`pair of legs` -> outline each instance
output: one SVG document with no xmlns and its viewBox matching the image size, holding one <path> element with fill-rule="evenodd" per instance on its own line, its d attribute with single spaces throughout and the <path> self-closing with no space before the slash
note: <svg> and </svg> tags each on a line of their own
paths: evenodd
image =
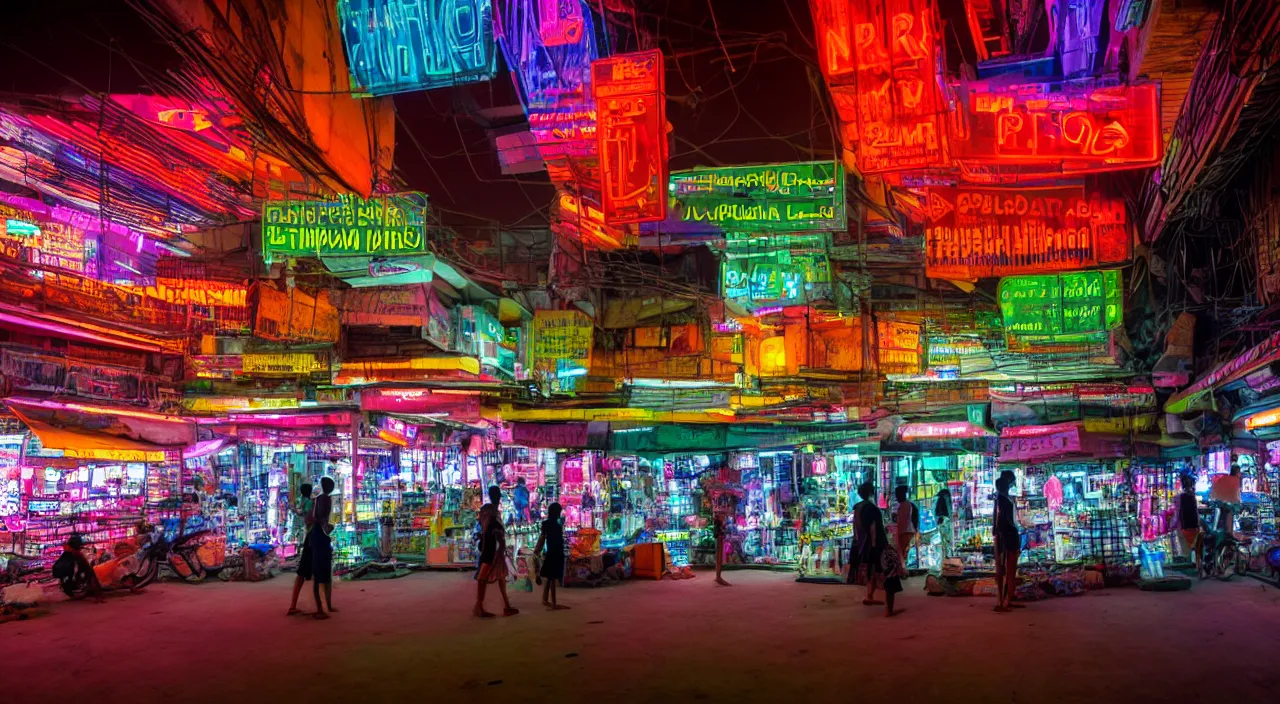
<svg viewBox="0 0 1280 704">
<path fill-rule="evenodd" d="M 900 533 L 895 536 L 895 545 L 898 551 L 900 558 L 905 565 L 907 558 L 909 547 L 915 535 L 914 533 L 908 533 L 904 534 Z"/>
<path fill-rule="evenodd" d="M 994 609 L 998 612 L 1007 612 L 1015 608 L 1021 608 L 1022 605 L 1013 603 L 1012 598 L 1017 586 L 1017 566 L 1020 555 L 1020 550 L 1001 550 L 997 546 L 996 561 L 996 576 L 998 603 Z"/>
<path fill-rule="evenodd" d="M 486 563 L 481 565 L 477 578 L 477 597 L 473 612 L 475 616 L 485 618 L 493 617 L 493 614 L 484 610 L 483 605 L 488 585 L 491 579 L 497 583 L 504 605 L 503 616 L 511 616 L 519 613 L 517 609 L 513 608 L 510 603 L 507 591 L 505 575 L 494 577 L 495 569 L 493 563 Z"/>
<path fill-rule="evenodd" d="M 716 543 L 715 572 L 715 583 L 722 586 L 731 586 L 722 576 L 722 571 L 725 545 L 724 544 L 723 538 L 717 538 Z"/>
<path fill-rule="evenodd" d="M 1181 531 L 1186 546 L 1188 554 L 1192 557 L 1197 573 L 1202 569 L 1204 548 L 1203 541 L 1199 539 L 1200 535 L 1199 529 L 1185 529 Z"/>
<path fill-rule="evenodd" d="M 296 575 L 292 591 L 291 604 L 286 615 L 294 615 L 301 612 L 297 607 L 298 600 L 305 582 L 310 578 L 300 573 Z"/>
<path fill-rule="evenodd" d="M 558 579 L 544 578 L 542 604 L 553 610 L 564 610 L 570 608 L 567 606 L 557 604 L 557 585 Z"/>
<path fill-rule="evenodd" d="M 332 587 L 330 579 L 321 580 L 318 577 L 313 584 L 313 591 L 316 607 L 316 611 L 313 616 L 318 619 L 324 619 L 329 617 L 325 610 L 321 604 L 321 592 L 323 587 L 324 599 L 324 605 L 330 613 L 338 611 L 333 607 L 331 598 L 332 592 Z"/>
</svg>

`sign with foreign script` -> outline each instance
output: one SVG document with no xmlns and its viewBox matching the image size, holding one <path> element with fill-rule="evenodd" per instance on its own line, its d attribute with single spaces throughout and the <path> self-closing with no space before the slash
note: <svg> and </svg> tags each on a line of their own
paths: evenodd
<svg viewBox="0 0 1280 704">
<path fill-rule="evenodd" d="M 670 173 L 670 214 L 660 228 L 665 232 L 731 232 L 842 231 L 847 228 L 844 178 L 841 166 L 833 162 L 803 162 L 754 166 L 703 168 Z"/>
<path fill-rule="evenodd" d="M 951 152 L 956 161 L 1031 166 L 1035 172 L 1057 176 L 1153 166 L 1161 161 L 1163 143 L 1160 128 L 1160 104 L 1158 83 L 1145 83 L 1105 87 L 1047 83 L 1007 85 L 980 83 L 969 85 L 959 96 L 962 130 L 952 131 Z"/>
<path fill-rule="evenodd" d="M 879 364 L 881 374 L 913 375 L 920 373 L 922 353 L 921 348 L 921 326 L 917 324 L 888 321 L 877 321 Z"/>
<path fill-rule="evenodd" d="M 585 377 L 590 368 L 594 335 L 594 321 L 588 316 L 579 310 L 556 311 L 539 309 L 534 315 L 532 337 L 532 362 L 534 367 L 547 381 L 549 390 L 553 392 L 565 392 L 572 391 L 579 387 L 579 380 Z"/>
<path fill-rule="evenodd" d="M 337 342 L 340 332 L 340 323 L 338 309 L 330 303 L 330 292 L 324 289 L 312 296 L 298 289 L 293 289 L 287 293 L 266 285 L 259 285 L 254 334 L 258 337 L 269 340 L 326 343 Z"/>
<path fill-rule="evenodd" d="M 338 300 L 342 323 L 346 325 L 399 326 L 424 327 L 429 317 L 429 297 L 423 284 L 393 287 L 378 287 L 342 291 Z"/>
<path fill-rule="evenodd" d="M 946 112 L 936 72 L 937 48 L 942 42 L 933 0 L 853 0 L 851 4 L 857 99 L 857 141 L 855 147 L 859 169 L 864 173 L 881 173 L 949 164 L 941 116 Z"/>
<path fill-rule="evenodd" d="M 854 58 L 853 24 L 850 0 L 810 0 L 810 7 L 815 27 L 815 33 L 821 69 L 828 82 L 833 86 L 853 83 L 856 79 L 857 65 Z"/>
<path fill-rule="evenodd" d="M 1121 289 L 1121 272 L 1117 270 L 1062 273 L 1057 275 L 1039 275 L 1008 277 L 1001 280 L 998 289 L 998 297 L 1007 334 L 1018 337 L 1058 338 L 1090 333 L 1103 333 L 1122 324 L 1123 293 Z"/>
<path fill-rule="evenodd" d="M 830 261 L 825 251 L 794 251 L 786 248 L 762 251 L 739 248 L 726 252 L 722 262 L 722 294 L 724 298 L 749 305 L 789 305 L 819 300 L 830 296 L 832 279 Z"/>
<path fill-rule="evenodd" d="M 997 462 L 1035 461 L 1054 458 L 1081 451 L 1081 429 L 1077 423 L 1064 423 L 1055 425 L 1041 426 L 1023 426 L 1016 428 L 1006 428 L 1002 433 L 998 446 Z"/>
<path fill-rule="evenodd" d="M 924 205 L 925 217 L 926 272 L 929 277 L 965 280 L 1038 272 L 1049 272 L 1123 263 L 1130 259 L 1132 235 L 1124 201 L 1086 192 L 1081 186 L 1022 189 L 971 187 L 928 189 Z"/>
<path fill-rule="evenodd" d="M 307 376 L 317 373 L 327 374 L 331 368 L 327 353 L 297 352 L 299 353 L 244 353 L 241 358 L 241 370 L 244 375 L 255 376 L 282 376 L 286 377 Z"/>
<path fill-rule="evenodd" d="M 549 47 L 576 43 L 581 40 L 584 29 L 583 11 L 579 0 L 538 0 L 538 27 L 539 35 L 544 45 Z"/>
<path fill-rule="evenodd" d="M 592 88 L 597 107 L 597 137 L 600 157 L 603 195 L 602 200 L 606 223 L 612 225 L 663 220 L 666 216 L 667 152 L 665 105 L 664 65 L 662 51 L 656 49 L 599 59 L 592 63 Z"/>
<path fill-rule="evenodd" d="M 496 73 L 496 54 L 492 26 L 492 0 L 338 0 L 337 5 L 342 34 L 354 91 L 359 94 L 380 95 L 437 88 L 489 80 Z"/>
<path fill-rule="evenodd" d="M 425 229 L 427 210 L 427 197 L 419 192 L 365 199 L 351 194 L 341 196 L 335 201 L 308 201 L 296 200 L 264 202 L 262 221 L 262 250 L 264 261 L 269 264 L 280 257 L 359 256 L 384 256 L 422 254 L 426 249 Z"/>
</svg>

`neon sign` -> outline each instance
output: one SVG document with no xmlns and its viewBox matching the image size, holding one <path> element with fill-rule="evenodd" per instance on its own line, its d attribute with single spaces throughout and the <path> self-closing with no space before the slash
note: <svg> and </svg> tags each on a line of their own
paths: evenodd
<svg viewBox="0 0 1280 704">
<path fill-rule="evenodd" d="M 954 158 L 960 162 L 1019 164 L 1046 167 L 1038 170 L 1056 175 L 1153 166 L 1160 162 L 1162 151 L 1159 90 L 1157 82 L 1110 87 L 1097 87 L 1047 83 L 1004 85 L 981 83 L 971 86 L 960 99 L 959 127 L 952 132 L 951 147 Z"/>
<path fill-rule="evenodd" d="M 538 22 L 539 36 L 545 46 L 557 46 L 577 43 L 583 36 L 583 12 L 578 0 L 538 0 Z"/>
<path fill-rule="evenodd" d="M 853 52 L 853 25 L 849 0 L 810 0 L 811 13 L 814 23 L 820 64 L 824 75 L 832 86 L 852 83 L 856 78 L 856 65 Z"/>
<path fill-rule="evenodd" d="M 661 226 L 664 232 L 842 231 L 847 228 L 843 169 L 835 162 L 803 162 L 754 166 L 696 169 L 671 173 L 669 191 L 671 198 L 669 219 Z"/>
<path fill-rule="evenodd" d="M 879 365 L 882 374 L 911 375 L 921 373 L 921 326 L 917 324 L 905 323 L 893 321 L 877 321 Z"/>
<path fill-rule="evenodd" d="M 353 86 L 357 92 L 378 95 L 430 89 L 489 80 L 496 73 L 496 53 L 493 40 L 491 0 L 338 0 L 337 5 Z"/>
<path fill-rule="evenodd" d="M 772 308 L 779 312 L 782 306 L 823 299 L 830 295 L 831 273 L 830 263 L 826 251 L 794 251 L 786 249 L 775 249 L 766 251 L 730 251 L 725 254 L 722 265 L 722 294 L 724 298 L 747 304 L 773 304 L 768 308 L 757 309 L 755 315 L 763 315 Z"/>
<path fill-rule="evenodd" d="M 1080 187 L 1060 187 L 1012 190 L 993 187 L 929 188 L 925 203 L 926 272 L 929 277 L 970 280 L 986 277 L 1070 269 L 1122 263 L 1130 258 L 1131 234 L 1124 201 L 1088 194 Z"/>
<path fill-rule="evenodd" d="M 1063 273 L 1055 275 L 1009 277 L 1001 280 L 998 289 L 998 296 L 1007 334 L 1020 337 L 1059 337 L 1106 332 L 1120 325 L 1122 318 L 1121 272 L 1117 270 Z"/>
<path fill-rule="evenodd" d="M 967 421 L 943 421 L 941 422 L 924 422 L 903 424 L 899 429 L 899 435 L 903 441 L 978 438 L 992 436 L 991 432 L 985 428 Z"/>
<path fill-rule="evenodd" d="M 932 0 L 855 0 L 851 5 L 853 28 L 854 54 L 857 66 L 857 139 L 855 148 L 860 170 L 865 173 L 880 173 L 948 164 L 942 120 L 944 107 L 936 71 L 937 47 L 942 41 Z"/>
<path fill-rule="evenodd" d="M 597 134 L 601 166 L 605 220 L 609 225 L 662 220 L 666 217 L 667 149 L 665 109 L 664 66 L 662 53 L 657 49 L 600 59 L 592 63 L 592 87 L 597 106 Z"/>
<path fill-rule="evenodd" d="M 262 247 L 264 261 L 269 264 L 278 256 L 332 256 L 337 255 L 378 256 L 419 254 L 425 251 L 426 196 L 419 193 L 365 198 L 354 195 L 341 195 L 337 201 L 266 201 L 263 206 L 262 225 Z"/>
</svg>

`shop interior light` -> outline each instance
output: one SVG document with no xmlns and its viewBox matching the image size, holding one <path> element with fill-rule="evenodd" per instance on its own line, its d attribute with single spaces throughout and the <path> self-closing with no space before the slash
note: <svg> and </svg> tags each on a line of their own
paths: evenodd
<svg viewBox="0 0 1280 704">
<path fill-rule="evenodd" d="M 1246 419 L 1246 429 L 1251 431 L 1257 428 L 1269 427 L 1280 423 L 1280 408 L 1275 408 L 1252 415 Z"/>
</svg>

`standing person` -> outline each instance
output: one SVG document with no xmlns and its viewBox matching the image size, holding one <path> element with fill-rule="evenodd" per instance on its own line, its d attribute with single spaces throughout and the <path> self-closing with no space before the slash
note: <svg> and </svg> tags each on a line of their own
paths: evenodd
<svg viewBox="0 0 1280 704">
<path fill-rule="evenodd" d="M 505 535 L 497 510 L 496 504 L 491 503 L 481 508 L 480 521 L 482 525 L 481 564 L 477 579 L 477 598 L 473 611 L 474 616 L 485 618 L 492 618 L 493 614 L 484 610 L 483 606 L 488 584 L 496 581 L 504 603 L 504 616 L 517 615 L 519 611 L 511 607 L 506 588 Z"/>
<path fill-rule="evenodd" d="M 1178 513 L 1178 518 L 1181 534 L 1187 546 L 1188 553 L 1192 558 L 1198 574 L 1201 570 L 1203 562 L 1203 543 L 1200 537 L 1201 530 L 1197 499 L 1194 491 L 1195 485 L 1195 479 L 1190 475 L 1182 475 L 1181 481 L 1182 492 L 1179 496 Z"/>
<path fill-rule="evenodd" d="M 534 550 L 535 554 L 542 553 L 545 545 L 545 552 L 538 574 L 541 579 L 545 580 L 542 599 L 543 605 L 553 610 L 564 610 L 570 607 L 557 604 L 557 582 L 562 582 L 565 568 L 565 548 L 563 528 L 560 522 L 562 507 L 557 501 L 548 506 L 547 519 L 542 522 L 539 536 Z"/>
<path fill-rule="evenodd" d="M 316 605 L 315 619 L 328 619 L 330 613 L 338 612 L 332 605 L 332 544 L 330 536 L 332 531 L 330 520 L 332 512 L 332 495 L 335 485 L 331 477 L 326 476 L 321 479 L 322 494 L 313 501 L 312 520 L 307 540 L 310 544 L 313 586 L 313 593 Z M 321 600 L 322 586 L 324 594 L 324 604 L 329 613 L 322 607 Z"/>
<path fill-rule="evenodd" d="M 1021 539 L 1015 516 L 1015 510 L 1009 492 L 1015 479 L 1003 474 L 996 482 L 997 496 L 995 503 L 993 519 L 993 533 L 995 540 L 996 579 L 998 595 L 998 602 L 994 610 L 1001 613 L 1007 613 L 1013 608 L 1021 608 L 1022 605 L 1014 605 L 1011 600 L 1016 586 L 1016 572 L 1021 549 Z"/>
<path fill-rule="evenodd" d="M 880 585 L 882 570 L 882 555 L 888 540 L 881 512 L 873 500 L 875 492 L 874 485 L 868 481 L 858 486 L 857 493 L 862 500 L 854 507 L 857 541 L 854 548 L 857 552 L 857 559 L 850 569 L 855 569 L 857 564 L 865 565 L 867 574 L 867 588 L 862 604 L 870 606 L 885 603 L 875 599 L 876 590 Z"/>
<path fill-rule="evenodd" d="M 726 532 L 725 520 L 723 514 L 717 513 L 714 518 L 713 531 L 716 552 L 715 559 L 715 584 L 722 586 L 732 586 L 722 576 L 722 572 Z"/>
<path fill-rule="evenodd" d="M 1220 532 L 1229 534 L 1234 531 L 1234 515 L 1236 507 L 1242 502 L 1242 490 L 1241 469 L 1238 463 L 1232 463 L 1229 474 L 1220 476 L 1213 483 L 1210 494 L 1210 499 L 1219 502 L 1217 519 L 1214 530 Z"/>
<path fill-rule="evenodd" d="M 895 488 L 895 497 L 898 502 L 898 507 L 895 519 L 896 528 L 895 539 L 895 545 L 900 561 L 905 566 L 911 542 L 917 537 L 919 529 L 919 511 L 917 506 L 908 499 L 909 488 L 904 485 L 900 485 Z"/>
<path fill-rule="evenodd" d="M 300 527 L 302 542 L 297 563 L 297 570 L 292 593 L 291 605 L 286 614 L 291 616 L 302 612 L 297 608 L 298 599 L 305 582 L 311 580 L 313 576 L 309 535 L 312 522 L 314 500 L 312 496 L 313 486 L 309 483 L 305 483 L 300 486 L 300 497 L 293 508 L 295 525 L 295 534 Z"/>
<path fill-rule="evenodd" d="M 530 493 L 524 477 L 519 477 L 515 488 L 513 491 L 513 502 L 516 520 L 522 522 L 526 522 L 530 521 L 529 507 L 530 503 Z"/>
<path fill-rule="evenodd" d="M 951 521 L 951 494 L 948 488 L 944 487 L 938 492 L 935 504 L 935 514 L 937 526 L 941 540 L 943 559 L 950 557 L 954 536 Z"/>
</svg>

